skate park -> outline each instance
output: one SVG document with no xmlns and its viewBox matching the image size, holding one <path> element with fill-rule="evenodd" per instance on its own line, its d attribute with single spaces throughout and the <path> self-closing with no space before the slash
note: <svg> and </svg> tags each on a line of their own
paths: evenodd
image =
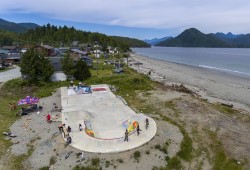
<svg viewBox="0 0 250 170">
<path fill-rule="evenodd" d="M 63 110 L 62 111 L 62 124 L 70 126 L 72 130 L 69 134 L 72 140 L 71 146 L 80 150 L 88 152 L 101 153 L 114 153 L 129 150 L 140 146 L 146 143 L 152 139 L 156 133 L 157 128 L 155 121 L 151 118 L 141 113 L 140 114 L 136 113 L 129 107 L 124 99 L 114 94 L 110 89 L 108 85 L 103 84 L 101 85 L 92 85 L 87 89 L 80 89 L 61 87 L 61 101 Z M 127 128 L 129 133 L 128 142 L 124 140 L 124 135 Z M 136 130 L 138 123 L 141 130 L 138 136 Z M 149 121 L 149 125 L 146 130 L 145 121 L 147 118 Z M 79 123 L 83 128 L 82 132 L 79 129 Z"/>
</svg>

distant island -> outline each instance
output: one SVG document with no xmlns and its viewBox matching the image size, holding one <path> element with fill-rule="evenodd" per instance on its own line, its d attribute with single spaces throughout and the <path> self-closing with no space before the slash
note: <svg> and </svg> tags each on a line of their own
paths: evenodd
<svg viewBox="0 0 250 170">
<path fill-rule="evenodd" d="M 212 34 L 214 33 L 206 34 L 202 33 L 202 32 L 195 28 L 191 28 L 184 31 L 179 35 L 178 36 L 173 38 L 171 37 L 158 43 L 154 44 L 155 46 L 172 47 L 203 47 L 224 48 L 250 48 L 250 34 L 240 34 L 236 35 L 231 33 L 226 34 L 222 33 L 218 33 Z M 144 42 L 148 42 L 150 41 L 146 41 Z"/>
</svg>

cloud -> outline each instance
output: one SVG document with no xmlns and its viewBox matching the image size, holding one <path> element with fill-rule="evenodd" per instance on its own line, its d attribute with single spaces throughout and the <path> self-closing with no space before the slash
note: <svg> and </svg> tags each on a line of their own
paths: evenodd
<svg viewBox="0 0 250 170">
<path fill-rule="evenodd" d="M 100 24 L 132 27 L 149 28 L 176 29 L 180 29 L 180 30 L 192 27 L 195 27 L 205 32 L 224 31 L 232 31 L 237 33 L 244 32 L 249 32 L 250 24 L 250 0 L 169 0 L 92 0 L 44 0 L 40 1 L 28 0 L 8 0 L 10 1 L 0 2 L 0 14 L 12 12 L 29 14 L 38 13 L 43 16 L 53 19 L 78 22 L 96 23 Z"/>
</svg>

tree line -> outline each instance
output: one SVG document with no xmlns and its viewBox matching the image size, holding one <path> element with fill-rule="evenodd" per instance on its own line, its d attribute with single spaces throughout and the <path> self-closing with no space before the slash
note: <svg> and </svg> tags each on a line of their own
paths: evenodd
<svg viewBox="0 0 250 170">
<path fill-rule="evenodd" d="M 89 32 L 75 29 L 74 27 L 60 26 L 59 27 L 52 25 L 48 24 L 40 27 L 36 27 L 35 29 L 31 29 L 24 33 L 12 33 L 5 31 L 1 31 L 0 34 L 4 37 L 2 40 L 0 39 L 1 46 L 6 45 L 13 43 L 17 43 L 22 46 L 24 45 L 41 44 L 39 43 L 48 44 L 55 47 L 66 46 L 70 46 L 73 41 L 78 41 L 81 43 L 94 45 L 97 41 L 105 50 L 107 46 L 118 47 L 122 51 L 128 51 L 130 47 L 148 47 L 148 44 L 140 40 L 123 37 L 114 37 L 99 33 L 95 32 Z"/>
</svg>

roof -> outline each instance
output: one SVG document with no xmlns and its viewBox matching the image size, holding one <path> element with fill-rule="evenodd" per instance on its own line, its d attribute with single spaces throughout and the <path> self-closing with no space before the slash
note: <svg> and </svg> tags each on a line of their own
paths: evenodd
<svg viewBox="0 0 250 170">
<path fill-rule="evenodd" d="M 8 52 L 9 51 L 5 50 L 0 49 L 0 54 L 8 54 Z"/>
<path fill-rule="evenodd" d="M 93 59 L 88 56 L 83 56 L 79 58 L 84 59 L 91 60 Z"/>
<path fill-rule="evenodd" d="M 17 46 L 3 46 L 2 49 L 7 50 L 12 50 L 17 48 Z"/>
<path fill-rule="evenodd" d="M 48 45 L 41 45 L 41 47 L 48 49 L 53 49 L 53 47 Z"/>
<path fill-rule="evenodd" d="M 77 49 L 71 49 L 71 51 L 77 53 L 85 55 L 88 53 L 86 51 L 82 51 Z"/>
<path fill-rule="evenodd" d="M 12 54 L 7 56 L 6 60 L 9 59 L 20 59 L 20 56 L 17 52 L 16 54 Z"/>
</svg>

